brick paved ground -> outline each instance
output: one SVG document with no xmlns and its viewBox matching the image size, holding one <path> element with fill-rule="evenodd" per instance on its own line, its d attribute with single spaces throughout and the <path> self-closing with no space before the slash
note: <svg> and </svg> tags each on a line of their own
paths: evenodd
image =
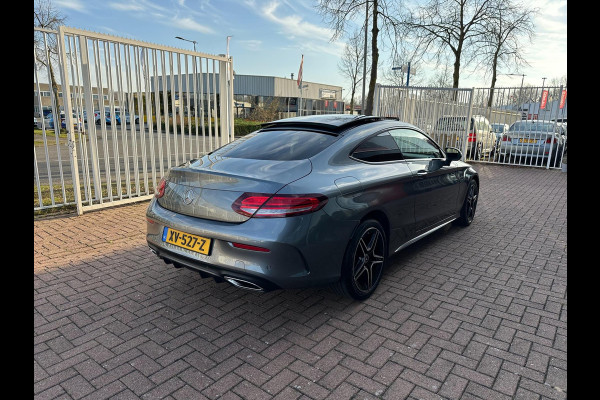
<svg viewBox="0 0 600 400">
<path fill-rule="evenodd" d="M 34 311 L 34 393 L 36 399 L 162 398 L 177 399 L 364 399 L 566 399 L 567 393 L 567 258 L 566 173 L 538 169 L 474 164 L 481 175 L 480 199 L 475 222 L 468 228 L 453 227 L 425 238 L 394 256 L 376 293 L 367 302 L 353 302 L 322 289 L 285 291 L 257 294 L 199 277 L 195 272 L 166 265 L 150 252 L 145 243 L 145 202 L 68 217 L 35 220 Z"/>
</svg>

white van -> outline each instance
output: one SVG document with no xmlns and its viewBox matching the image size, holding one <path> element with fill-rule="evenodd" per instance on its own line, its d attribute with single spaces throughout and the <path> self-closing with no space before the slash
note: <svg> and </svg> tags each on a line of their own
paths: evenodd
<svg viewBox="0 0 600 400">
<path fill-rule="evenodd" d="M 484 116 L 478 115 L 473 115 L 470 119 L 470 123 L 467 131 L 466 121 L 468 117 L 464 116 L 445 115 L 439 118 L 432 133 L 433 138 L 443 147 L 457 147 L 462 150 L 463 146 L 462 139 L 467 133 L 467 155 L 471 158 L 479 157 L 485 154 L 492 155 L 495 150 L 496 142 L 496 136 L 489 121 Z"/>
</svg>

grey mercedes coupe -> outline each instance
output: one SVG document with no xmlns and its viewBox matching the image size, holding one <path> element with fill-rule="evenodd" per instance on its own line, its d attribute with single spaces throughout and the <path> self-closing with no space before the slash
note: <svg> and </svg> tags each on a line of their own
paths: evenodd
<svg viewBox="0 0 600 400">
<path fill-rule="evenodd" d="M 358 300 L 367 299 L 379 285 L 388 257 L 453 221 L 464 226 L 471 225 L 478 201 L 479 175 L 470 165 L 460 161 L 462 154 L 457 148 L 442 149 L 419 128 L 392 118 L 349 115 L 321 115 L 290 118 L 263 124 L 261 129 L 236 140 L 200 158 L 170 169 L 160 182 L 147 210 L 147 242 L 152 251 L 167 263 L 197 271 L 203 276 L 230 283 L 240 288 L 259 291 L 309 287 L 329 284 L 338 292 Z"/>
</svg>

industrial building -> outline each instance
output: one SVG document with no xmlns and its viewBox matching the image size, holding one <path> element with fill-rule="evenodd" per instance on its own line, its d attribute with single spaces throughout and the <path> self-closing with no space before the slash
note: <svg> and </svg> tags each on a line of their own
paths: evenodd
<svg viewBox="0 0 600 400">
<path fill-rule="evenodd" d="M 300 93 L 296 79 L 270 76 L 242 75 L 234 73 L 233 87 L 235 107 L 234 114 L 238 117 L 245 117 L 257 106 L 264 107 L 273 101 L 277 101 L 277 109 L 281 117 L 294 116 L 298 115 L 299 104 L 301 100 L 302 115 L 344 113 L 344 104 L 342 100 L 343 87 L 307 81 L 302 82 L 303 89 Z M 202 93 L 215 93 L 215 84 L 217 93 L 220 93 L 218 73 L 202 73 L 203 81 L 197 80 L 197 85 L 202 87 Z M 181 76 L 181 91 L 184 102 L 180 105 L 184 106 L 187 95 L 187 84 L 192 85 L 193 80 L 192 74 Z M 179 93 L 179 78 L 176 74 L 173 78 L 175 93 Z M 162 76 L 158 76 L 158 87 L 162 89 Z M 171 76 L 166 76 L 167 87 L 170 88 Z M 154 89 L 154 79 L 151 77 L 151 84 Z"/>
<path fill-rule="evenodd" d="M 307 81 L 303 82 L 302 94 L 295 79 L 270 76 L 242 75 L 234 74 L 233 86 L 234 96 L 234 113 L 236 117 L 247 117 L 255 106 L 264 107 L 275 101 L 279 117 L 283 118 L 298 115 L 299 104 L 302 100 L 301 110 L 303 115 L 344 113 L 344 104 L 342 100 L 342 87 Z M 192 93 L 188 93 L 188 84 L 191 90 L 193 79 L 192 74 L 179 76 L 173 75 L 173 87 L 176 113 L 186 112 L 188 96 L 192 98 Z M 216 85 L 216 93 L 220 93 L 218 73 L 202 73 L 203 81 L 197 80 L 197 84 L 204 95 L 205 109 L 207 106 L 207 99 L 214 94 Z M 51 89 L 47 83 L 40 83 L 39 93 L 43 110 L 51 110 Z M 162 92 L 162 76 L 150 76 L 150 91 L 155 92 L 155 80 L 157 83 L 158 94 Z M 37 85 L 34 84 L 34 116 L 40 116 Z M 94 109 L 99 109 L 101 102 L 98 98 L 98 94 L 93 94 Z M 107 105 L 109 101 L 109 91 L 104 87 L 103 104 Z M 166 83 L 167 91 L 171 90 L 171 77 L 166 75 Z M 59 84 L 59 100 L 62 109 L 62 90 Z M 119 101 L 115 92 L 115 102 Z M 137 98 L 137 91 L 132 96 Z M 181 91 L 178 85 L 181 80 Z M 190 104 L 193 111 L 193 100 Z M 94 92 L 98 92 L 97 88 L 93 88 Z M 78 91 L 82 94 L 82 88 Z M 127 109 L 127 105 L 122 105 Z"/>
</svg>

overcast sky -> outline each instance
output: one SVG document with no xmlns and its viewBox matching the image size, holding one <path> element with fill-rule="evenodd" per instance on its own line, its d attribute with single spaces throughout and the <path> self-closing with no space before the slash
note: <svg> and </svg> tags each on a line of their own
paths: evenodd
<svg viewBox="0 0 600 400">
<path fill-rule="evenodd" d="M 194 44 L 175 39 L 175 35 L 198 42 L 197 50 L 209 54 L 226 53 L 226 36 L 232 36 L 229 52 L 233 56 L 235 74 L 242 74 L 287 77 L 292 73 L 297 76 L 301 57 L 304 53 L 304 80 L 308 81 L 342 86 L 347 89 L 349 84 L 339 72 L 337 67 L 344 45 L 343 39 L 331 43 L 332 31 L 314 9 L 317 0 L 74 0 L 54 0 L 54 4 L 67 18 L 67 26 L 190 50 Z M 525 84 L 541 86 L 543 77 L 547 77 L 546 86 L 551 78 L 559 78 L 567 74 L 567 0 L 532 0 L 527 3 L 540 8 L 541 12 L 535 19 L 536 37 L 528 47 L 526 57 L 531 66 L 522 70 Z M 477 75 L 461 72 L 460 87 L 489 87 L 489 80 Z M 496 86 L 507 87 L 518 87 L 521 83 L 521 76 L 500 76 Z M 516 71 L 498 71 L 509 74 Z"/>
</svg>

